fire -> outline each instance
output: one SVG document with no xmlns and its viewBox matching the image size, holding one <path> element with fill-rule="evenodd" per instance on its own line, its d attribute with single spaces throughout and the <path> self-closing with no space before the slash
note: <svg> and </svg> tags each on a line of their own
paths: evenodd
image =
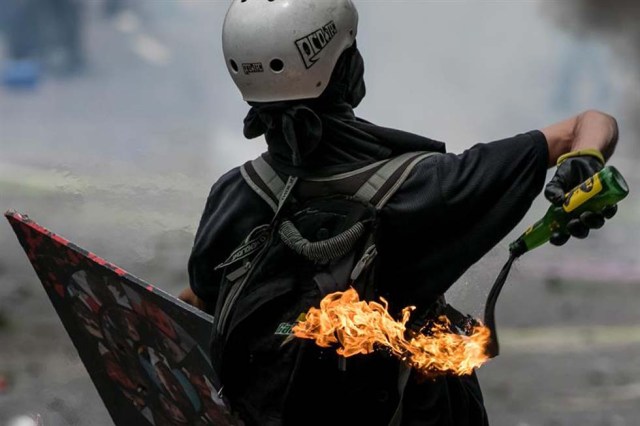
<svg viewBox="0 0 640 426">
<path fill-rule="evenodd" d="M 413 307 L 403 308 L 401 321 L 397 321 L 388 313 L 388 302 L 381 297 L 381 303 L 360 301 L 357 293 L 353 288 L 343 292 L 339 292 L 328 295 L 320 302 L 320 308 L 311 308 L 304 319 L 293 328 L 293 332 L 296 337 L 314 340 L 320 347 L 329 347 L 339 343 L 338 354 L 345 357 L 349 357 L 359 354 L 369 354 L 380 348 L 388 351 L 395 356 L 429 377 L 445 374 L 466 375 L 482 365 L 489 359 L 484 350 L 490 338 L 490 330 L 481 324 L 475 325 L 465 334 L 459 334 L 452 331 L 452 325 L 447 317 L 442 316 L 432 326 L 406 339 L 406 325 Z"/>
</svg>

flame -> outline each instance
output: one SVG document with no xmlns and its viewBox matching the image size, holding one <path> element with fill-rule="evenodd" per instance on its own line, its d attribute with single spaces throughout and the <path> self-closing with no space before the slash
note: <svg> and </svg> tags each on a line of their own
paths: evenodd
<svg viewBox="0 0 640 426">
<path fill-rule="evenodd" d="M 342 356 L 349 357 L 359 354 L 369 354 L 379 348 L 384 349 L 430 378 L 444 374 L 467 375 L 490 359 L 485 353 L 485 348 L 489 341 L 490 333 L 488 328 L 480 324 L 474 326 L 465 334 L 459 334 L 452 331 L 452 323 L 443 315 L 428 328 L 419 333 L 412 333 L 413 337 L 406 338 L 406 325 L 415 306 L 402 309 L 402 321 L 397 321 L 388 313 L 388 302 L 381 297 L 381 303 L 360 301 L 358 293 L 352 288 L 344 292 L 336 292 L 325 297 L 320 304 L 320 308 L 311 308 L 304 318 L 293 329 L 294 336 L 301 338 L 315 340 L 317 345 L 327 348 L 339 343 L 337 353 Z"/>
</svg>

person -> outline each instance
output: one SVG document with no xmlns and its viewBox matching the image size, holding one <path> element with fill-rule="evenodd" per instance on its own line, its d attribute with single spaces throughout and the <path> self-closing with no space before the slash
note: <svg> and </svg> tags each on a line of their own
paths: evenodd
<svg viewBox="0 0 640 426">
<path fill-rule="evenodd" d="M 229 73 L 250 108 L 244 122 L 244 135 L 251 139 L 265 134 L 268 149 L 264 158 L 282 175 L 306 179 L 348 172 L 407 152 L 427 151 L 440 153 L 421 160 L 379 214 L 377 290 L 389 303 L 389 311 L 399 312 L 402 307 L 415 306 L 429 310 L 456 280 L 498 243 L 520 222 L 544 187 L 544 195 L 553 203 L 563 203 L 564 194 L 601 169 L 613 153 L 619 136 L 616 120 L 603 112 L 589 110 L 540 129 L 534 129 L 499 140 L 476 144 L 461 153 L 447 153 L 444 144 L 420 135 L 378 126 L 356 116 L 354 110 L 365 97 L 364 62 L 357 45 L 358 12 L 350 0 L 298 0 L 294 2 L 232 1 L 223 26 L 223 47 Z M 214 267 L 222 263 L 254 227 L 270 222 L 274 211 L 253 191 L 236 167 L 227 172 L 213 185 L 200 220 L 188 266 L 190 285 L 178 296 L 183 300 L 209 312 L 216 303 L 221 272 Z M 476 375 L 450 376 L 424 381 L 412 373 L 402 399 L 402 425 L 489 425 L 489 421 Z M 302 395 L 285 409 L 306 411 L 306 424 L 347 424 L 346 419 L 356 419 L 354 424 L 390 424 L 389 393 L 376 387 L 383 381 L 380 371 L 370 371 L 371 388 L 349 401 L 340 401 L 338 383 L 316 383 L 312 385 L 328 390 L 326 401 L 310 401 Z M 612 210 L 606 215 L 590 211 L 571 221 L 568 233 L 555 233 L 551 243 L 562 246 L 570 237 L 585 238 L 616 212 Z M 285 413 L 271 424 L 293 424 Z M 547 170 L 557 165 L 554 177 L 545 185 Z"/>
<path fill-rule="evenodd" d="M 34 88 L 42 78 L 43 70 L 61 76 L 76 75 L 85 68 L 85 57 L 83 44 L 82 11 L 81 1 L 73 0 L 49 0 L 45 1 L 27 0 L 4 0 L 8 22 L 6 33 L 8 50 L 8 59 L 1 72 L 2 81 L 5 86 L 12 88 Z"/>
<path fill-rule="evenodd" d="M 10 88 L 34 88 L 41 79 L 40 46 L 39 19 L 37 2 L 30 0 L 6 0 L 1 3 L 3 19 L 6 23 L 5 33 L 7 49 L 6 63 L 2 65 L 1 76 L 3 85 Z"/>
<path fill-rule="evenodd" d="M 85 59 L 83 18 L 83 5 L 81 1 L 77 0 L 49 0 L 43 4 L 43 16 L 47 21 L 54 40 L 52 46 L 46 46 L 51 50 L 59 54 L 60 58 L 52 58 L 50 66 L 55 73 L 62 76 L 72 76 L 80 73 L 85 69 L 86 63 Z"/>
</svg>

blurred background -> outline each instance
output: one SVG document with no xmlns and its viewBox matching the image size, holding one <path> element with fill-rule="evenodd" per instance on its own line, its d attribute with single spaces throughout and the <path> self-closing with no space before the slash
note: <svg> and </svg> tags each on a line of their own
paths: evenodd
<svg viewBox="0 0 640 426">
<path fill-rule="evenodd" d="M 635 425 L 640 414 L 640 218 L 640 204 L 633 189 L 639 184 L 640 82 L 640 5 L 631 0 L 511 1 L 355 1 L 360 13 L 359 45 L 366 62 L 367 97 L 355 113 L 375 123 L 418 133 L 447 142 L 449 151 L 460 152 L 478 142 L 486 142 L 548 125 L 593 107 L 616 116 L 622 129 L 619 147 L 611 162 L 625 175 L 633 191 L 607 226 L 584 241 L 571 241 L 562 248 L 546 246 L 523 257 L 515 267 L 498 303 L 497 318 L 503 353 L 479 370 L 492 426 Z M 174 294 L 187 284 L 186 264 L 198 221 L 211 184 L 225 171 L 258 155 L 265 147 L 263 140 L 246 141 L 242 135 L 242 120 L 248 109 L 228 76 L 221 50 L 221 29 L 228 0 L 0 0 L 0 210 L 14 209 L 137 276 Z M 21 414 L 41 414 L 45 425 L 110 425 L 111 420 L 8 223 L 0 226 L 0 425 Z M 546 211 L 548 205 L 541 196 L 515 231 L 462 277 L 448 293 L 451 303 L 480 317 L 488 290 L 507 257 L 509 242 Z"/>
</svg>

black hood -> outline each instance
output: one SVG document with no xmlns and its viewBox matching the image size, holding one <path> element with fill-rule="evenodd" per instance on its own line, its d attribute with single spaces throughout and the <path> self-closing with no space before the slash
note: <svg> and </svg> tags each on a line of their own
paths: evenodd
<svg viewBox="0 0 640 426">
<path fill-rule="evenodd" d="M 265 135 L 268 146 L 268 151 L 276 169 L 286 174 L 303 177 L 308 176 L 324 176 L 353 170 L 368 164 L 407 152 L 422 151 L 445 152 L 445 144 L 411 133 L 378 126 L 355 116 L 353 109 L 359 105 L 366 93 L 363 59 L 355 43 L 339 57 L 327 88 L 319 98 L 315 99 L 263 103 L 249 102 L 252 107 L 244 121 L 244 135 L 250 139 Z"/>
</svg>

